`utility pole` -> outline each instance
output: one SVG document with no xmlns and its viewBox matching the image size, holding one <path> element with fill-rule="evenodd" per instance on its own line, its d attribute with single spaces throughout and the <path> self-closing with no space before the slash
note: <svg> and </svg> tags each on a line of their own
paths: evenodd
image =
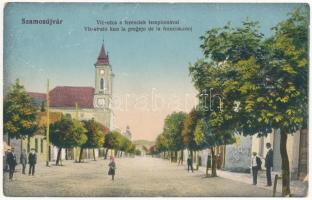
<svg viewBox="0 0 312 200">
<path fill-rule="evenodd" d="M 78 103 L 75 103 L 76 109 L 76 119 L 79 120 L 79 110 Z"/>
<path fill-rule="evenodd" d="M 79 160 L 79 155 L 80 157 L 79 152 L 80 152 L 78 148 L 79 147 L 74 147 L 74 158 L 75 162 L 78 162 Z M 77 101 L 75 104 L 75 112 L 76 110 L 75 115 L 75 119 L 78 120 L 79 120 L 79 109 Z"/>
<path fill-rule="evenodd" d="M 50 123 L 49 106 L 49 102 L 50 104 L 49 99 L 49 78 L 47 81 L 47 92 L 46 96 L 47 102 L 47 116 L 46 116 L 47 118 L 46 123 L 47 121 L 46 128 L 46 143 L 47 145 L 46 144 L 47 151 L 46 166 L 49 166 L 50 148 L 49 134 L 50 130 Z"/>
</svg>

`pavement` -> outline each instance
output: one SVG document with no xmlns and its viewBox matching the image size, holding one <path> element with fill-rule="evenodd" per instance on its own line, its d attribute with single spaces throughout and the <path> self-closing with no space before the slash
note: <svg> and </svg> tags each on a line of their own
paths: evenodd
<svg viewBox="0 0 312 200">
<path fill-rule="evenodd" d="M 88 161 L 84 163 L 75 163 L 72 161 L 63 161 L 64 166 L 54 166 L 51 162 L 51 167 L 46 167 L 44 163 L 38 164 L 35 176 L 22 175 L 20 165 L 18 165 L 13 181 L 8 181 L 8 173 L 4 173 L 3 190 L 5 196 L 24 196 L 75 197 L 130 197 L 134 196 L 139 197 L 157 197 L 164 196 L 169 197 L 173 196 L 182 197 L 227 197 L 231 196 L 238 197 L 270 197 L 273 193 L 266 189 L 255 186 L 235 180 L 221 177 L 205 178 L 205 174 L 201 171 L 187 172 L 186 167 L 159 158 L 143 157 L 137 157 L 135 158 L 124 158 L 116 159 L 116 163 L 117 167 L 115 181 L 112 181 L 110 176 L 107 175 L 108 169 L 108 160 Z"/>
<path fill-rule="evenodd" d="M 224 178 L 237 181 L 248 184 L 252 184 L 252 174 L 246 173 L 231 172 L 229 171 L 217 170 L 217 175 L 223 178 Z M 308 181 L 306 181 L 292 180 L 290 183 L 290 187 L 292 196 L 299 197 L 303 197 L 307 196 L 308 190 Z M 257 186 L 258 188 L 262 188 L 271 191 L 273 195 L 273 187 L 269 187 L 265 186 L 267 185 L 266 175 L 265 171 L 260 171 L 258 175 L 257 182 Z M 282 180 L 279 178 L 277 182 L 277 186 L 276 191 L 280 193 L 282 193 Z M 272 172 L 272 183 L 274 183 L 274 178 L 276 174 L 278 174 L 280 178 L 280 174 L 276 172 Z M 206 171 L 205 167 L 200 167 L 200 171 L 204 172 Z"/>
</svg>

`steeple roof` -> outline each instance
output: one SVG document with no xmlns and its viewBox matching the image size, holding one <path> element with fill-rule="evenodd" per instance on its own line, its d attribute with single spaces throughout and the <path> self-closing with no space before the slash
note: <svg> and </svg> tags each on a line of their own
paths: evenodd
<svg viewBox="0 0 312 200">
<path fill-rule="evenodd" d="M 107 65 L 109 64 L 109 60 L 108 56 L 105 52 L 104 44 L 102 44 L 102 47 L 101 47 L 99 55 L 97 59 L 96 65 Z"/>
</svg>

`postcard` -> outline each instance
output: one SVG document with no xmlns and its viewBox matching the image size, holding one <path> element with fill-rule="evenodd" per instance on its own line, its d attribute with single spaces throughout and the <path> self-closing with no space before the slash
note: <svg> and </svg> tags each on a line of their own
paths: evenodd
<svg viewBox="0 0 312 200">
<path fill-rule="evenodd" d="M 3 11 L 3 152 L 3 195 L 7 197 L 290 197 L 306 197 L 308 193 L 309 146 L 308 141 L 308 103 L 310 24 L 310 8 L 308 3 L 154 3 L 44 2 L 7 2 Z"/>
</svg>

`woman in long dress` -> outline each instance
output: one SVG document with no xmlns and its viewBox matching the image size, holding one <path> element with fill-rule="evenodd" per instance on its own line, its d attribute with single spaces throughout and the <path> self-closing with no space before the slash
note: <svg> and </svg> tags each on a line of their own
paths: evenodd
<svg viewBox="0 0 312 200">
<path fill-rule="evenodd" d="M 111 175 L 112 176 L 112 180 L 114 180 L 116 165 L 113 155 L 112 157 L 111 155 L 110 159 L 109 168 L 108 175 Z"/>
</svg>

